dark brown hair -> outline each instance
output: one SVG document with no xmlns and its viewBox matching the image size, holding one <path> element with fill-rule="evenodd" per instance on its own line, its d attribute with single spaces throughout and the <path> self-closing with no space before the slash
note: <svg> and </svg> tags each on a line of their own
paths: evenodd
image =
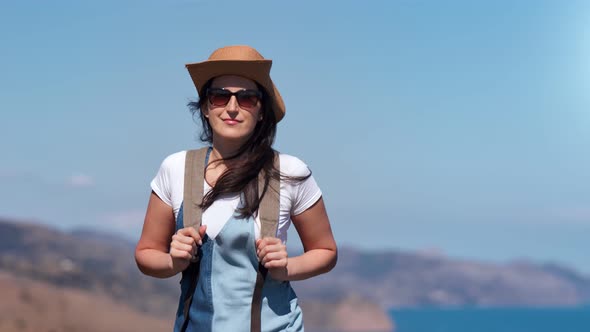
<svg viewBox="0 0 590 332">
<path fill-rule="evenodd" d="M 274 158 L 277 153 L 272 147 L 276 134 L 276 119 L 269 96 L 262 86 L 257 83 L 258 88 L 263 94 L 261 104 L 262 120 L 257 122 L 253 133 L 234 155 L 226 157 L 218 161 L 236 160 L 218 178 L 214 187 L 204 196 L 200 207 L 204 210 L 211 206 L 216 199 L 225 194 L 236 193 L 242 193 L 242 203 L 238 208 L 239 218 L 246 218 L 254 215 L 260 204 L 261 199 L 258 186 L 258 176 L 261 172 L 264 176 L 264 185 L 262 192 L 266 192 L 271 177 L 277 179 L 293 182 L 303 181 L 311 176 L 311 170 L 306 176 L 296 177 L 281 175 L 280 171 L 274 165 Z M 188 106 L 193 116 L 198 114 L 203 128 L 199 139 L 204 143 L 213 144 L 213 132 L 208 120 L 201 111 L 207 105 L 206 92 L 211 85 L 212 79 L 204 85 L 199 93 L 200 99 L 196 102 L 189 102 Z"/>
</svg>

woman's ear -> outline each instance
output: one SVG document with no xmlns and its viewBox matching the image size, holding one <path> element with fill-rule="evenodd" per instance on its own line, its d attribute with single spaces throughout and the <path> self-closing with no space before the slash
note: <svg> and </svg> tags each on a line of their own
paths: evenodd
<svg viewBox="0 0 590 332">
<path fill-rule="evenodd" d="M 208 118 L 209 117 L 208 110 L 207 106 L 203 105 L 205 106 L 201 108 L 201 111 L 204 116 L 204 117 Z"/>
</svg>

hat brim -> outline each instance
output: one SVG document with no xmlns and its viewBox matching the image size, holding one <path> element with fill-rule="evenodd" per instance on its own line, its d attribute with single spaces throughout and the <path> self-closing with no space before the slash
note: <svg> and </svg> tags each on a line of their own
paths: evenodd
<svg viewBox="0 0 590 332">
<path fill-rule="evenodd" d="M 223 75 L 235 75 L 244 77 L 253 80 L 262 86 L 266 91 L 272 101 L 277 123 L 284 117 L 286 111 L 284 102 L 278 90 L 270 77 L 270 71 L 272 64 L 272 60 L 210 60 L 198 63 L 185 64 L 199 95 L 204 85 L 212 78 Z"/>
</svg>

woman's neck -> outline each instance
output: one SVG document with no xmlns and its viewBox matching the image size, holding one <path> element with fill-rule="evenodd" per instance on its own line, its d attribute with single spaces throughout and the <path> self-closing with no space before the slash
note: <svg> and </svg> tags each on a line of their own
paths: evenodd
<svg viewBox="0 0 590 332">
<path fill-rule="evenodd" d="M 205 179 L 210 185 L 212 187 L 214 186 L 219 176 L 229 167 L 236 162 L 237 159 L 223 160 L 226 158 L 234 156 L 239 150 L 240 145 L 236 144 L 227 144 L 229 142 L 219 143 L 214 140 L 206 172 Z"/>
<path fill-rule="evenodd" d="M 235 145 L 225 144 L 221 144 L 213 143 L 213 148 L 211 153 L 211 157 L 213 160 L 224 159 L 234 156 L 238 151 L 239 150 L 239 146 Z"/>
<path fill-rule="evenodd" d="M 213 133 L 212 146 L 213 147 L 212 156 L 215 159 L 223 159 L 230 158 L 236 154 L 240 149 L 248 140 L 249 137 L 246 137 L 230 139 L 226 137 L 221 137 Z"/>
</svg>

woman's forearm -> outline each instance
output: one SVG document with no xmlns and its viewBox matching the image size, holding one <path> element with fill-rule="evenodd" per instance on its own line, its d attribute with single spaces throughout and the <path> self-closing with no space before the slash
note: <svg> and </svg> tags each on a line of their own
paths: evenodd
<svg viewBox="0 0 590 332">
<path fill-rule="evenodd" d="M 149 276 L 160 278 L 169 278 L 181 272 L 173 269 L 172 258 L 169 253 L 165 253 L 155 249 L 142 249 L 136 251 L 135 257 L 137 265 L 141 272 Z"/>
<path fill-rule="evenodd" d="M 288 258 L 287 269 L 288 271 L 287 280 L 293 281 L 306 279 L 328 272 L 333 269 L 336 264 L 337 258 L 337 251 L 332 249 L 312 249 L 299 256 L 291 257 Z"/>
</svg>

